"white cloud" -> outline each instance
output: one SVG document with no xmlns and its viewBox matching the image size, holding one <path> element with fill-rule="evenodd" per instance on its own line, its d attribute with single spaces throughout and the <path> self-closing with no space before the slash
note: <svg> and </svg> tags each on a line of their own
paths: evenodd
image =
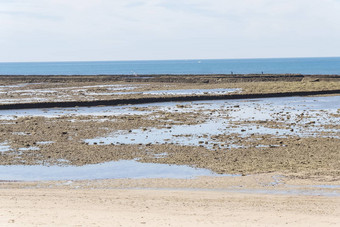
<svg viewBox="0 0 340 227">
<path fill-rule="evenodd" d="M 340 44 L 340 1 L 336 0 L 240 0 L 236 1 L 224 0 L 111 0 L 0 0 L 0 61 L 42 61 L 65 60 L 107 60 L 152 59 L 201 58 L 282 57 L 295 56 L 339 56 Z"/>
</svg>

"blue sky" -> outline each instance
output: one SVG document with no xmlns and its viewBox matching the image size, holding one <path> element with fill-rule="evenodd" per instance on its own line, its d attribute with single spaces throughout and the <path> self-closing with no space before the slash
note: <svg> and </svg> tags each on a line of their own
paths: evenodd
<svg viewBox="0 0 340 227">
<path fill-rule="evenodd" d="M 13 0 L 0 0 L 0 62 L 25 61 L 80 61 L 105 60 L 192 59 L 241 58 L 294 57 L 315 57 L 340 56 L 340 0 L 196 0 Z"/>
</svg>

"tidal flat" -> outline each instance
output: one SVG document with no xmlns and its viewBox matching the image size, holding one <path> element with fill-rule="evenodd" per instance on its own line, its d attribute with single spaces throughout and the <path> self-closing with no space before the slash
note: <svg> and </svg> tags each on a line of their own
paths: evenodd
<svg viewBox="0 0 340 227">
<path fill-rule="evenodd" d="M 194 224 L 209 226 L 243 223 L 276 226 L 291 224 L 302 226 L 319 225 L 335 225 L 339 223 L 340 173 L 340 94 L 335 91 L 340 90 L 339 76 L 264 75 L 238 75 L 233 77 L 220 75 L 201 76 L 162 76 L 124 77 L 94 76 L 13 76 L 3 77 L 0 86 L 0 105 L 34 103 L 80 102 L 84 101 L 173 97 L 184 97 L 184 101 L 136 104 L 132 105 L 99 106 L 59 108 L 0 109 L 0 204 L 0 225 L 12 224 L 34 226 L 52 222 L 58 225 L 89 225 L 89 221 L 104 226 L 118 220 L 121 225 L 155 225 L 172 224 L 176 226 Z M 321 91 L 332 91 L 327 95 L 318 95 L 266 98 L 260 96 L 264 93 L 275 94 L 294 92 L 308 92 L 313 95 Z M 188 97 L 201 96 L 223 96 L 222 100 L 185 101 Z M 256 99 L 228 99 L 229 95 L 239 94 L 257 94 Z"/>
<path fill-rule="evenodd" d="M 88 107 L 28 109 L 16 110 L 0 110 L 1 133 L 0 146 L 0 164 L 9 168 L 32 165 L 39 166 L 82 166 L 106 163 L 123 160 L 129 160 L 138 163 L 153 163 L 205 169 L 217 174 L 238 174 L 242 175 L 277 172 L 292 177 L 328 177 L 337 181 L 340 171 L 339 167 L 340 115 L 339 96 L 329 96 L 265 98 L 236 100 L 217 100 L 186 102 L 173 102 L 132 105 Z M 176 95 L 191 96 L 206 94 L 213 95 L 239 93 L 273 92 L 302 91 L 314 91 L 340 88 L 340 84 L 337 77 L 325 79 L 305 77 L 298 81 L 289 76 L 281 81 L 271 80 L 264 76 L 265 81 L 259 81 L 255 75 L 253 82 L 223 82 L 220 77 L 218 81 L 206 83 L 199 75 L 196 81 L 183 82 L 187 77 L 169 82 L 150 81 L 142 82 L 135 78 L 131 81 L 124 78 L 120 81 L 96 81 L 92 80 L 78 81 L 70 77 L 69 82 L 65 78 L 53 77 L 31 77 L 27 76 L 18 81 L 5 80 L 5 84 L 0 86 L 2 103 L 14 103 L 37 102 L 37 100 L 94 100 L 151 96 L 155 97 Z"/>
</svg>

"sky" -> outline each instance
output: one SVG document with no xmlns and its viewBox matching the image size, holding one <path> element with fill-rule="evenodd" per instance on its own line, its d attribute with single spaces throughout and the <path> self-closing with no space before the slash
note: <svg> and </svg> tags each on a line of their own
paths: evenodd
<svg viewBox="0 0 340 227">
<path fill-rule="evenodd" d="M 264 58 L 297 57 L 327 57 L 340 56 L 340 0 L 0 0 L 0 62 L 65 61 L 137 60 L 196 59 Z"/>
</svg>

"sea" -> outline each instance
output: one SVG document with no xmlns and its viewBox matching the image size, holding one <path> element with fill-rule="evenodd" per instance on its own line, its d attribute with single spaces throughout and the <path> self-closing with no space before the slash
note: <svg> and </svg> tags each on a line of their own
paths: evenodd
<svg viewBox="0 0 340 227">
<path fill-rule="evenodd" d="M 175 74 L 263 74 L 302 74 L 306 75 L 321 74 L 327 75 L 334 74 L 340 75 L 340 57 L 330 57 L 326 58 L 278 58 L 256 59 L 216 59 L 206 60 L 202 59 L 190 60 L 154 60 L 132 61 L 106 61 L 60 62 L 28 62 L 0 63 L 0 75 L 136 75 Z"/>
</svg>

